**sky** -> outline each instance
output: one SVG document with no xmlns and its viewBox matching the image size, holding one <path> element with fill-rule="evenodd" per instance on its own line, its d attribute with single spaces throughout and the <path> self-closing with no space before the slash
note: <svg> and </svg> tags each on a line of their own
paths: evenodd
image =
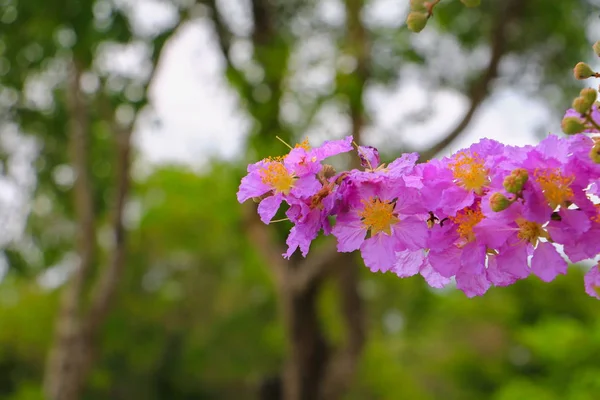
<svg viewBox="0 0 600 400">
<path fill-rule="evenodd" d="M 212 27 L 204 21 L 195 21 L 183 25 L 167 45 L 150 91 L 150 95 L 156 119 L 154 123 L 140 123 L 135 136 L 135 141 L 143 159 L 150 163 L 178 162 L 200 169 L 210 157 L 218 156 L 230 159 L 240 155 L 249 123 L 233 92 L 223 77 L 224 62 L 213 39 Z M 425 88 L 417 83 L 407 83 L 389 88 L 370 88 L 365 97 L 372 121 L 365 135 L 366 144 L 381 146 L 399 143 L 398 127 L 402 126 L 402 142 L 423 148 L 445 134 L 460 120 L 468 105 L 464 96 L 449 91 L 440 93 L 431 100 Z M 560 116 L 551 116 L 542 105 L 508 89 L 499 88 L 485 103 L 470 126 L 458 141 L 449 148 L 451 152 L 468 145 L 484 137 L 500 140 L 506 144 L 521 145 L 534 143 L 540 139 L 534 134 L 540 121 L 556 120 L 554 132 L 559 133 Z M 337 110 L 324 111 L 320 119 L 319 134 L 310 131 L 306 134 L 317 143 L 327 138 L 338 138 L 348 134 L 349 127 Z M 394 1 L 380 0 L 367 10 L 365 18 L 373 23 L 388 24 L 402 20 L 405 10 Z M 159 2 L 135 2 L 137 10 L 134 14 L 143 30 L 144 24 L 156 27 L 169 22 L 169 13 L 162 10 Z M 432 101 L 437 112 L 421 124 L 404 123 L 403 117 L 423 106 L 426 101 Z M 335 1 L 326 0 L 320 4 L 326 20 L 333 22 L 343 17 Z M 327 72 L 317 70 L 309 79 L 327 81 Z M 233 57 L 244 57 L 245 48 L 240 46 L 232 48 Z M 245 29 L 243 23 L 237 20 L 237 26 Z"/>
</svg>

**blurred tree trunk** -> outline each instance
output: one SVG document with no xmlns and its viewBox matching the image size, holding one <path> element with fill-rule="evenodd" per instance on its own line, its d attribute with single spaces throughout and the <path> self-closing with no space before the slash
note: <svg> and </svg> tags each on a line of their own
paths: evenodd
<svg viewBox="0 0 600 400">
<path fill-rule="evenodd" d="M 89 107 L 80 87 L 82 68 L 74 61 L 67 90 L 68 110 L 70 116 L 69 133 L 71 162 L 76 176 L 73 190 L 75 215 L 77 223 L 77 246 L 78 264 L 63 291 L 56 326 L 54 341 L 49 353 L 44 380 L 44 392 L 47 398 L 53 400 L 74 400 L 80 398 L 95 357 L 95 347 L 100 328 L 106 319 L 110 305 L 116 289 L 117 283 L 125 264 L 125 232 L 123 224 L 124 207 L 130 184 L 129 174 L 132 127 L 123 128 L 114 121 L 114 110 L 110 107 L 106 108 L 108 121 L 113 120 L 111 128 L 115 137 L 115 185 L 113 197 L 111 227 L 113 238 L 113 244 L 109 263 L 97 275 L 96 279 L 91 282 L 91 272 L 97 260 L 95 256 L 97 224 L 94 209 L 93 186 L 89 170 L 91 133 L 89 125 Z"/>
</svg>

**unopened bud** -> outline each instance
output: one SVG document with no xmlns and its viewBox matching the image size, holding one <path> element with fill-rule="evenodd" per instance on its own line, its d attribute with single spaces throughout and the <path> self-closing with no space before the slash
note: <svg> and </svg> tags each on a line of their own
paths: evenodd
<svg viewBox="0 0 600 400">
<path fill-rule="evenodd" d="M 592 148 L 590 152 L 590 157 L 594 163 L 600 164 L 600 142 L 596 142 Z"/>
<path fill-rule="evenodd" d="M 600 41 L 598 41 L 593 45 L 593 49 L 596 55 L 600 57 Z"/>
<path fill-rule="evenodd" d="M 427 12 L 427 8 L 425 4 L 426 0 L 410 0 L 410 10 L 413 11 L 423 12 Z"/>
<path fill-rule="evenodd" d="M 490 198 L 490 205 L 491 209 L 495 212 L 499 212 L 505 210 L 511 205 L 511 201 L 505 196 L 502 193 L 498 192 L 493 194 Z"/>
<path fill-rule="evenodd" d="M 583 62 L 578 62 L 574 68 L 573 72 L 576 79 L 581 80 L 589 78 L 595 75 L 595 73 L 588 64 L 587 64 Z"/>
<path fill-rule="evenodd" d="M 481 1 L 482 0 L 461 0 L 462 3 L 467 7 L 476 7 L 480 5 Z"/>
<path fill-rule="evenodd" d="M 582 97 L 590 104 L 590 109 L 597 99 L 598 93 L 595 89 L 589 88 L 585 88 L 581 90 L 580 95 Z"/>
<path fill-rule="evenodd" d="M 561 126 L 564 133 L 569 135 L 583 132 L 585 129 L 583 122 L 577 117 L 564 117 L 561 123 Z"/>
<path fill-rule="evenodd" d="M 336 172 L 335 168 L 333 166 L 326 164 L 324 164 L 323 167 L 319 173 L 319 176 L 321 176 L 326 180 L 327 180 L 332 177 L 335 176 Z"/>
<path fill-rule="evenodd" d="M 524 186 L 528 179 L 528 171 L 522 168 L 517 168 L 509 175 L 503 180 L 503 185 L 506 191 L 510 193 L 517 194 L 522 191 Z"/>
<path fill-rule="evenodd" d="M 576 111 L 580 114 L 587 114 L 587 113 L 592 107 L 593 102 L 590 103 L 585 97 L 581 96 L 574 98 L 572 105 L 571 103 L 571 105 L 575 111 Z"/>
<path fill-rule="evenodd" d="M 586 114 L 590 109 L 592 104 L 589 103 L 584 97 L 580 96 L 574 99 L 572 103 L 572 108 L 576 111 L 581 114 Z"/>
<path fill-rule="evenodd" d="M 423 30 L 426 25 L 428 18 L 428 14 L 423 12 L 415 12 L 413 11 L 408 14 L 406 22 L 409 29 L 414 32 L 417 33 Z"/>
</svg>

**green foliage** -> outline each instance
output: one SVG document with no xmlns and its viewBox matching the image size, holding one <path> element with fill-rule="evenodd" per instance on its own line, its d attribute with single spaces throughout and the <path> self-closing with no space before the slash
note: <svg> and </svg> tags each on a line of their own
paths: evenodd
<svg viewBox="0 0 600 400">
<path fill-rule="evenodd" d="M 265 260 L 246 233 L 246 209 L 237 203 L 234 195 L 244 170 L 237 163 L 213 162 L 202 173 L 175 166 L 158 167 L 134 185 L 128 226 L 129 242 L 127 265 L 110 318 L 102 331 L 99 358 L 87 387 L 86 399 L 178 399 L 251 398 L 259 386 L 279 375 L 286 355 L 286 342 L 272 277 Z M 97 70 L 94 63 L 101 45 L 142 41 L 153 51 L 146 62 L 153 65 L 176 27 L 146 37 L 133 32 L 126 11 L 107 1 L 0 0 L 0 100 L 17 95 L 16 102 L 0 102 L 0 125 L 15 123 L 21 133 L 34 137 L 40 149 L 34 165 L 37 181 L 24 240 L 3 250 L 10 269 L 0 288 L 0 397 L 13 400 L 40 400 L 40 384 L 54 325 L 61 288 L 42 287 L 38 282 L 44 273 L 57 273 L 72 251 L 77 232 L 73 219 L 72 184 L 56 179 L 57 173 L 69 171 L 68 127 L 74 116 L 67 108 L 67 64 L 75 62 L 98 79 L 98 89 L 85 95 L 91 130 L 90 172 L 100 232 L 109 218 L 115 173 L 113 113 L 122 105 L 138 113 L 148 104 L 144 78 L 116 76 Z M 595 399 L 600 391 L 600 307 L 583 293 L 581 272 L 576 268 L 550 285 L 531 278 L 512 287 L 492 289 L 484 298 L 466 299 L 459 291 L 431 291 L 419 278 L 405 279 L 363 271 L 359 290 L 366 302 L 368 342 L 347 399 L 399 399 Z M 246 156 L 254 161 L 262 156 L 282 153 L 276 134 L 291 144 L 316 125 L 319 115 L 327 106 L 342 104 L 365 112 L 363 78 L 339 65 L 340 60 L 355 62 L 361 46 L 348 42 L 345 26 L 321 19 L 317 1 L 266 1 L 279 16 L 254 33 L 252 59 L 263 75 L 258 80 L 249 79 L 243 66 L 229 64 L 224 72 L 251 121 Z M 368 85 L 392 86 L 416 77 L 433 89 L 450 88 L 466 94 L 484 68 L 475 55 L 490 48 L 497 17 L 506 1 L 484 1 L 479 8 L 467 9 L 458 1 L 444 1 L 437 5 L 421 40 L 399 25 L 368 25 Z M 582 28 L 590 14 L 591 2 L 581 0 L 557 2 L 535 0 L 524 2 L 507 35 L 506 53 L 510 60 L 499 84 L 522 89 L 564 109 L 576 85 L 569 72 L 590 48 Z M 328 39 L 335 48 L 334 54 L 311 54 L 310 66 L 328 66 L 332 78 L 325 88 L 298 89 L 292 81 L 305 70 L 295 71 L 298 48 L 316 36 Z M 318 301 L 318 311 L 325 332 L 334 344 L 341 344 L 345 329 L 340 318 L 337 287 L 328 283 Z M 466 56 L 456 78 L 445 67 L 446 44 L 453 43 Z M 35 105 L 28 101 L 27 85 L 40 78 L 49 104 Z M 301 110 L 297 120 L 286 122 L 281 109 L 286 101 Z M 290 225 L 283 223 L 271 230 L 273 242 L 281 245 Z M 141 85 L 145 94 L 140 98 L 127 98 L 127 85 Z M 107 17 L 98 22 L 98 8 L 109 5 Z M 5 165 L 12 155 L 0 148 L 1 161 Z M 123 83 L 117 89 L 108 84 L 115 78 Z M 107 257 L 100 245 L 100 261 Z M 188 15 L 181 5 L 180 18 Z"/>
</svg>

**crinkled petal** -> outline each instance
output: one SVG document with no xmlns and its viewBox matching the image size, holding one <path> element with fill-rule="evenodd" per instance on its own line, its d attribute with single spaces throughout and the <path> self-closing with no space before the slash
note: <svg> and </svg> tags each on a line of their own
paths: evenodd
<svg viewBox="0 0 600 400">
<path fill-rule="evenodd" d="M 552 244 L 547 242 L 540 242 L 534 252 L 531 262 L 531 269 L 539 278 L 546 282 L 552 281 L 559 274 L 566 274 L 568 265 Z"/>
<path fill-rule="evenodd" d="M 394 266 L 395 261 L 394 238 L 383 233 L 379 233 L 363 242 L 360 248 L 365 264 L 373 272 L 381 271 L 386 272 Z"/>
<path fill-rule="evenodd" d="M 528 266 L 528 257 L 527 246 L 521 245 L 507 245 L 501 249 L 498 255 L 493 258 L 495 264 L 495 268 L 499 271 L 498 274 L 502 274 L 506 273 L 511 275 L 518 279 L 522 279 L 530 275 L 530 270 Z M 503 286 L 502 284 L 494 282 L 497 286 Z"/>
<path fill-rule="evenodd" d="M 443 211 L 446 215 L 455 215 L 457 211 L 463 209 L 472 205 L 474 201 L 475 197 L 472 191 L 468 191 L 460 187 L 452 186 L 443 191 L 440 203 L 441 207 Z"/>
<path fill-rule="evenodd" d="M 414 251 L 404 250 L 405 251 L 396 252 L 396 261 L 394 265 L 393 272 L 397 274 L 400 277 L 409 277 L 418 274 L 425 261 L 425 256 L 423 250 L 418 250 Z"/>
<path fill-rule="evenodd" d="M 464 292 L 466 296 L 470 298 L 476 296 L 480 296 L 487 292 L 491 285 L 490 281 L 486 278 L 485 274 L 471 274 L 459 273 L 456 277 L 456 285 L 458 289 Z"/>
<path fill-rule="evenodd" d="M 498 264 L 496 260 L 496 256 L 490 256 L 488 259 L 488 266 L 486 270 L 486 277 L 493 285 L 498 286 L 507 286 L 514 283 L 518 279 L 514 275 L 505 270 L 498 268 Z"/>
<path fill-rule="evenodd" d="M 320 146 L 311 150 L 309 155 L 316 157 L 316 161 L 321 161 L 329 157 L 339 154 L 351 151 L 353 149 L 352 144 L 353 136 L 347 136 L 343 139 L 339 140 L 326 141 Z"/>
<path fill-rule="evenodd" d="M 486 252 L 486 247 L 479 245 L 475 242 L 467 243 L 462 249 L 461 262 L 461 272 L 468 274 L 482 274 L 485 268 Z"/>
<path fill-rule="evenodd" d="M 455 247 L 451 247 L 441 252 L 430 251 L 429 256 L 429 261 L 432 267 L 441 275 L 445 277 L 449 278 L 455 275 L 458 271 L 460 267 L 461 253 L 460 249 Z"/>
<path fill-rule="evenodd" d="M 263 183 L 259 173 L 257 172 L 251 172 L 251 173 L 243 177 L 237 194 L 237 198 L 238 202 L 242 203 L 251 198 L 255 197 L 259 197 L 270 191 L 271 187 Z"/>
<path fill-rule="evenodd" d="M 366 230 L 360 218 L 354 213 L 339 214 L 335 225 L 332 230 L 333 235 L 337 238 L 337 250 L 341 252 L 350 252 L 359 249 L 365 238 L 366 234 Z"/>
<path fill-rule="evenodd" d="M 398 243 L 398 248 L 401 249 L 415 250 L 424 248 L 427 242 L 428 236 L 428 228 L 426 222 L 414 217 L 407 217 L 403 219 L 393 227 L 393 234 Z"/>
<path fill-rule="evenodd" d="M 276 194 L 266 198 L 261 201 L 258 207 L 258 213 L 262 222 L 268 225 L 278 210 L 281 204 L 282 200 L 282 194 Z"/>
<path fill-rule="evenodd" d="M 421 269 L 420 273 L 428 284 L 432 287 L 439 289 L 443 288 L 451 282 L 451 278 L 444 277 L 436 271 L 433 268 L 427 261 Z"/>
<path fill-rule="evenodd" d="M 290 192 L 291 195 L 296 197 L 305 198 L 310 197 L 316 194 L 322 187 L 321 183 L 318 180 L 315 175 L 310 175 L 301 177 L 294 181 L 294 186 Z"/>
</svg>

